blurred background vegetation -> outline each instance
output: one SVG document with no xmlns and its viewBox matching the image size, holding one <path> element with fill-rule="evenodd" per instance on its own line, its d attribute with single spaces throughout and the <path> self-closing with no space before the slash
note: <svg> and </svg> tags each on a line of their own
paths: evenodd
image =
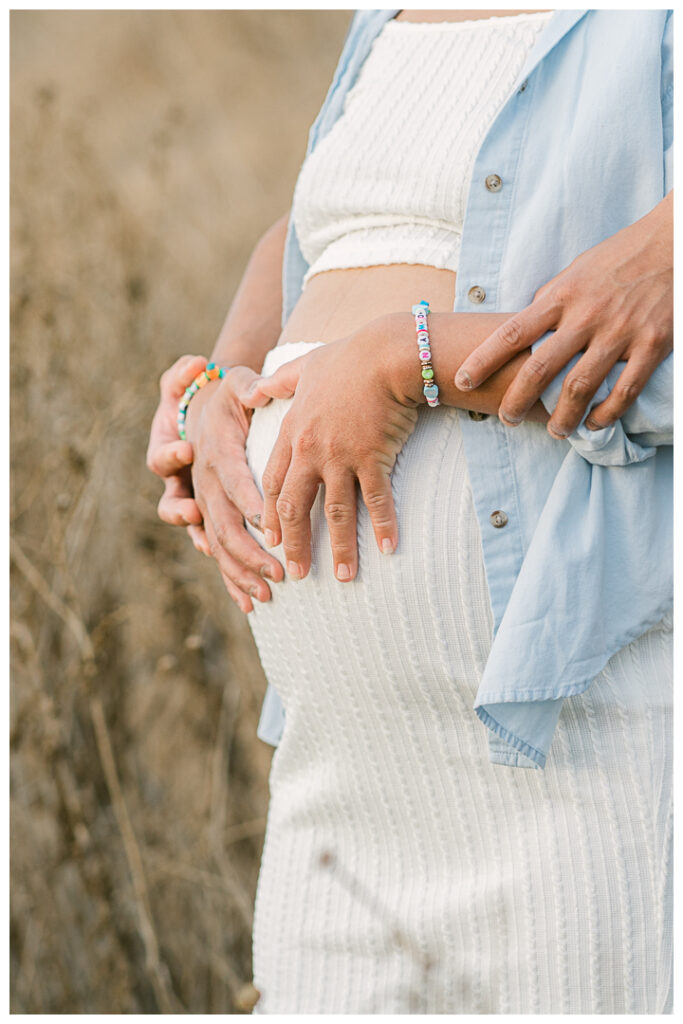
<svg viewBox="0 0 683 1024">
<path fill-rule="evenodd" d="M 209 353 L 253 245 L 261 233 L 288 208 L 310 125 L 326 92 L 350 18 L 349 11 L 14 11 L 11 16 L 11 446 L 12 450 L 11 935 L 11 1010 L 22 1013 L 234 1012 L 244 1007 L 243 986 L 251 980 L 252 905 L 264 832 L 271 748 L 255 737 L 265 683 L 246 618 L 230 601 L 213 566 L 194 550 L 185 532 L 161 525 L 154 514 L 161 486 L 145 469 L 144 456 L 160 372 L 182 352 Z"/>
</svg>

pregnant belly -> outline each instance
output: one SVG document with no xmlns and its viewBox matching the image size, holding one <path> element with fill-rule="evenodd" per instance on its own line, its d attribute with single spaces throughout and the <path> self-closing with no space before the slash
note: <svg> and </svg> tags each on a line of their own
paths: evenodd
<svg viewBox="0 0 683 1024">
<path fill-rule="evenodd" d="M 384 714 L 400 713 L 408 706 L 429 708 L 430 701 L 451 700 L 459 690 L 471 705 L 491 643 L 492 617 L 484 569 L 479 528 L 474 510 L 457 409 L 441 406 L 434 409 L 420 408 L 416 428 L 399 454 L 392 476 L 392 488 L 398 517 L 399 543 L 394 555 L 384 555 L 378 550 L 369 516 L 361 499 L 358 504 L 359 574 L 350 584 L 335 580 L 322 486 L 311 511 L 312 569 L 303 581 L 286 580 L 272 586 L 272 600 L 256 606 L 249 619 L 266 675 L 284 703 L 288 731 L 299 721 L 303 732 L 310 728 L 311 706 L 317 714 L 340 715 L 378 702 Z M 291 399 L 274 401 L 254 412 L 247 441 L 247 460 L 258 487 Z M 299 354 L 309 346 L 300 343 L 273 349 L 266 358 L 265 373 Z M 248 526 L 258 543 L 264 544 L 261 533 Z M 284 562 L 281 546 L 272 552 Z"/>
<path fill-rule="evenodd" d="M 429 301 L 432 312 L 453 312 L 456 274 L 452 271 L 419 265 L 399 264 L 328 271 L 316 275 L 310 279 L 292 312 L 278 342 L 279 345 L 297 342 L 330 342 L 344 337 L 380 316 L 391 313 L 409 311 L 412 305 L 423 299 Z"/>
</svg>

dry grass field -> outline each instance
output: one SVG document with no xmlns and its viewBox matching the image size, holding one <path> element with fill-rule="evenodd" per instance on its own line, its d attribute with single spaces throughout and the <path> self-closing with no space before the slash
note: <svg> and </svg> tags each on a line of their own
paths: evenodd
<svg viewBox="0 0 683 1024">
<path fill-rule="evenodd" d="M 195 552 L 184 532 L 163 526 L 155 517 L 160 485 L 145 469 L 144 454 L 161 370 L 183 352 L 209 352 L 254 241 L 288 206 L 311 122 L 323 100 L 351 12 L 32 11 L 11 14 L 12 611 L 11 774 L 11 1010 L 18 1013 L 233 1013 L 241 1008 L 240 990 L 251 978 L 251 915 L 265 820 L 270 749 L 254 735 L 265 685 L 246 617 L 230 602 L 212 565 Z"/>
</svg>

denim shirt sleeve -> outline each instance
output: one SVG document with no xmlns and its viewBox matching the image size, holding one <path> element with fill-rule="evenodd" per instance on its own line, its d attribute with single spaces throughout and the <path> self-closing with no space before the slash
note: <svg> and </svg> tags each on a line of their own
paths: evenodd
<svg viewBox="0 0 683 1024">
<path fill-rule="evenodd" d="M 673 444 L 673 352 L 656 369 L 640 395 L 619 420 L 599 430 L 589 430 L 584 423 L 591 409 L 607 398 L 627 363 L 618 361 L 601 384 L 591 401 L 579 425 L 567 439 L 578 453 L 591 463 L 606 466 L 624 466 L 651 458 L 657 446 Z M 581 353 L 575 355 L 546 388 L 540 397 L 548 413 L 552 414 L 558 403 L 565 378 L 580 358 Z M 533 352 L 555 332 L 548 331 L 531 346 Z"/>
<path fill-rule="evenodd" d="M 662 47 L 662 110 L 664 194 L 668 194 L 673 187 L 673 92 L 674 88 L 673 77 L 673 11 L 669 10 L 663 36 Z"/>
</svg>

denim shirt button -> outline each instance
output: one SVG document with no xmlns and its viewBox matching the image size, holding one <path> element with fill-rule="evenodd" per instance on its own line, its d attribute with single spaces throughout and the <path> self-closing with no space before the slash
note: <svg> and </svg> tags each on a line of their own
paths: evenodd
<svg viewBox="0 0 683 1024">
<path fill-rule="evenodd" d="M 478 304 L 483 302 L 487 296 L 484 288 L 478 285 L 475 285 L 468 290 L 468 299 L 473 303 Z"/>
<path fill-rule="evenodd" d="M 498 192 L 502 187 L 503 182 L 500 176 L 496 174 L 490 174 L 485 179 L 485 186 L 489 192 Z"/>
<path fill-rule="evenodd" d="M 477 422 L 482 421 L 488 418 L 489 414 L 472 410 L 468 412 L 470 419 Z"/>
<path fill-rule="evenodd" d="M 490 514 L 490 521 L 495 528 L 503 528 L 508 522 L 508 516 L 503 510 L 497 510 Z"/>
</svg>

